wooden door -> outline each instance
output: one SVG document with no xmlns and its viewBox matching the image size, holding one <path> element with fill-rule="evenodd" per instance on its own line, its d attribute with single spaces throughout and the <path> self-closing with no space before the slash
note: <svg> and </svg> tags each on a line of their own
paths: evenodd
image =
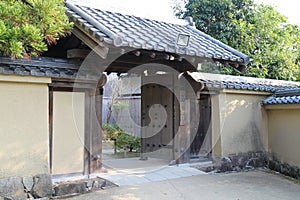
<svg viewBox="0 0 300 200">
<path fill-rule="evenodd" d="M 173 112 L 174 100 L 173 93 L 167 88 L 163 86 L 155 84 L 149 84 L 142 86 L 142 99 L 141 103 L 142 111 L 142 137 L 142 152 L 144 157 L 151 157 L 160 158 L 169 161 L 173 160 L 173 139 L 174 129 L 173 124 L 174 119 Z M 152 121 L 151 118 L 151 114 L 152 116 Z"/>
<path fill-rule="evenodd" d="M 209 156 L 208 154 L 210 153 L 211 149 L 211 136 L 210 138 L 211 133 L 211 129 L 210 125 L 211 121 L 211 106 L 210 95 L 201 95 L 201 97 L 199 101 L 199 110 L 200 114 L 198 130 L 197 133 L 193 139 L 192 137 L 192 141 L 190 149 L 190 159 L 197 159 Z"/>
</svg>

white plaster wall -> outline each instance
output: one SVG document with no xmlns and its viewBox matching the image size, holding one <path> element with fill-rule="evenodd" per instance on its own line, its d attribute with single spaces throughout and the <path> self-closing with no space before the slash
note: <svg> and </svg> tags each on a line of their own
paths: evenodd
<svg viewBox="0 0 300 200">
<path fill-rule="evenodd" d="M 49 173 L 49 147 L 48 138 L 49 134 L 48 119 L 48 83 L 50 83 L 50 78 L 45 78 L 10 76 L 0 75 L 0 148 L 0 178 L 12 176 L 19 176 L 34 175 L 44 173 Z"/>
<path fill-rule="evenodd" d="M 84 93 L 70 92 L 54 92 L 53 95 L 53 155 L 52 174 L 82 173 L 84 165 L 84 119 L 85 95 Z"/>
<path fill-rule="evenodd" d="M 265 112 L 261 106 L 261 100 L 267 96 L 256 93 L 247 93 L 227 91 L 216 96 L 212 99 L 213 127 L 213 147 L 215 150 L 214 154 L 220 157 L 226 156 L 232 154 L 244 153 L 254 151 L 262 151 L 266 150 L 267 141 L 266 118 Z"/>
<path fill-rule="evenodd" d="M 268 110 L 269 132 L 269 150 L 272 156 L 277 160 L 283 163 L 287 163 L 290 165 L 300 167 L 300 107 L 299 104 L 297 109 L 276 109 Z M 285 106 L 288 108 L 288 105 Z"/>
</svg>

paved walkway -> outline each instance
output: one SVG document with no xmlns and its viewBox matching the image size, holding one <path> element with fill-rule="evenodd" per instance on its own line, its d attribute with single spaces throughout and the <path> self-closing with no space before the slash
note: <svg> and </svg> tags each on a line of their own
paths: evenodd
<svg viewBox="0 0 300 200">
<path fill-rule="evenodd" d="M 105 173 L 94 174 L 90 176 L 93 178 L 98 176 L 106 179 L 120 186 L 137 185 L 137 184 L 153 182 L 161 181 L 179 178 L 206 174 L 201 171 L 194 168 L 189 167 L 189 165 L 175 166 L 168 166 L 168 162 L 159 159 L 151 158 L 147 160 L 139 160 L 139 158 L 129 158 L 125 159 L 110 159 L 104 160 L 104 167 L 108 171 Z"/>
<path fill-rule="evenodd" d="M 105 200 L 167 200 L 234 200 L 295 200 L 300 199 L 300 185 L 286 179 L 280 176 L 273 174 L 260 171 L 253 171 L 251 172 L 247 172 L 223 174 L 205 174 L 180 178 L 174 179 L 170 179 L 157 182 L 142 183 L 134 185 L 118 187 L 87 194 L 71 198 L 73 200 L 83 200 L 87 199 L 92 200 L 96 200 L 100 199 Z"/>
</svg>

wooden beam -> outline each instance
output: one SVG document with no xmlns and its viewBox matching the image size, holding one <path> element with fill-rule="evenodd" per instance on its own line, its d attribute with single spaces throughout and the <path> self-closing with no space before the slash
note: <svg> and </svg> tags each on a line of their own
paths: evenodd
<svg viewBox="0 0 300 200">
<path fill-rule="evenodd" d="M 88 83 L 82 83 L 66 82 L 54 82 L 48 85 L 51 85 L 49 86 L 56 88 L 54 89 L 65 88 L 70 88 L 72 90 L 74 87 L 74 90 L 85 89 L 92 89 L 96 87 L 97 85 L 98 84 Z"/>
<path fill-rule="evenodd" d="M 80 49 L 71 49 L 67 50 L 67 58 L 78 58 L 82 59 L 86 58 L 86 57 L 91 51 L 92 50 Z"/>
<path fill-rule="evenodd" d="M 107 55 L 108 55 L 109 49 L 108 47 L 102 46 L 98 43 L 89 37 L 88 34 L 85 33 L 81 30 L 77 28 L 79 27 L 75 27 L 74 29 L 73 27 L 72 33 L 77 37 L 83 42 L 97 54 L 101 57 L 101 58 L 106 59 Z"/>
</svg>

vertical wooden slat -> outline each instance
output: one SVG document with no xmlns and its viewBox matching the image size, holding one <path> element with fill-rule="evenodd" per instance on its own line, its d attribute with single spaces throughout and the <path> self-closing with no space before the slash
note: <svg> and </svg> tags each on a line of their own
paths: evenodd
<svg viewBox="0 0 300 200">
<path fill-rule="evenodd" d="M 53 154 L 52 149 L 53 151 L 53 89 L 51 86 L 49 89 L 49 160 L 50 170 L 50 174 L 52 174 L 52 167 L 53 163 L 52 162 Z"/>
</svg>

